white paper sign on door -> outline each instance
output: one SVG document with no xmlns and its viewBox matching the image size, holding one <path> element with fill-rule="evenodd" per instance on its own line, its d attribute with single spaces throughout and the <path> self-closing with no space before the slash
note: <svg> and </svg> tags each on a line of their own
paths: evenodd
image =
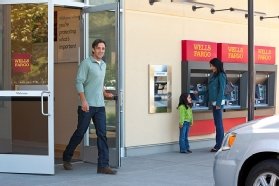
<svg viewBox="0 0 279 186">
<path fill-rule="evenodd" d="M 63 10 L 57 12 L 57 30 L 58 56 L 58 62 L 78 62 L 79 57 L 80 37 L 80 11 L 78 10 Z"/>
</svg>

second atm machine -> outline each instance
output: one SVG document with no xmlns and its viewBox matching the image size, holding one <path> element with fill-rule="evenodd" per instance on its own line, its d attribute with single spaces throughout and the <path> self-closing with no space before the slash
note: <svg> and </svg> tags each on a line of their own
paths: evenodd
<svg viewBox="0 0 279 186">
<path fill-rule="evenodd" d="M 255 108 L 270 108 L 275 107 L 275 95 L 276 85 L 277 67 L 275 64 L 275 47 L 256 46 L 255 49 L 255 64 L 256 62 L 255 69 L 256 73 L 255 82 Z"/>
</svg>

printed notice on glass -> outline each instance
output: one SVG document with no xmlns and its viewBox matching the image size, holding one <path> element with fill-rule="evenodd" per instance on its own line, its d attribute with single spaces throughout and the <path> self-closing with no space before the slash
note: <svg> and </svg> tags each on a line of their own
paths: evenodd
<svg viewBox="0 0 279 186">
<path fill-rule="evenodd" d="M 58 51 L 57 55 L 58 59 L 58 62 L 78 62 L 79 57 L 80 37 L 80 11 L 78 10 L 61 10 L 63 11 L 58 11 L 57 16 L 57 43 Z"/>
</svg>

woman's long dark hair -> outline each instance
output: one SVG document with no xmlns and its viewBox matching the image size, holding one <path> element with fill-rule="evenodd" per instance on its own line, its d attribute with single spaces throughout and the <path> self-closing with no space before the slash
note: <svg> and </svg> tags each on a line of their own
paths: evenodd
<svg viewBox="0 0 279 186">
<path fill-rule="evenodd" d="M 215 74 L 215 75 L 219 75 L 219 73 L 225 73 L 224 69 L 223 68 L 223 64 L 218 58 L 214 58 L 212 59 L 211 59 L 209 63 L 215 67 L 216 67 L 217 71 Z"/>
<path fill-rule="evenodd" d="M 180 96 L 179 100 L 179 104 L 178 104 L 177 108 L 181 105 L 185 105 L 186 109 L 191 108 L 192 108 L 193 104 L 188 102 L 187 98 L 190 94 L 191 97 L 190 93 L 182 93 Z"/>
</svg>

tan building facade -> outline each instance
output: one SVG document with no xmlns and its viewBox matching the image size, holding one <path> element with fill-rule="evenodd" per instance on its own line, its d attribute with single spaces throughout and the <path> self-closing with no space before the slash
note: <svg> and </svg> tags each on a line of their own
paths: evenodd
<svg viewBox="0 0 279 186">
<path fill-rule="evenodd" d="M 206 41 L 220 43 L 227 43 L 248 45 L 248 22 L 244 12 L 230 11 L 221 11 L 211 15 L 210 8 L 206 7 L 192 11 L 193 4 L 166 0 L 151 5 L 146 1 L 134 0 L 136 1 L 125 1 L 124 14 L 124 18 L 125 68 L 125 146 L 128 150 L 138 146 L 147 148 L 154 145 L 169 145 L 177 142 L 179 134 L 178 125 L 178 113 L 176 109 L 181 91 L 181 40 L 189 40 Z M 149 114 L 148 109 L 149 90 L 148 83 L 148 65 L 157 65 L 163 64 L 172 66 L 172 111 L 168 113 Z M 276 56 L 278 53 L 279 39 L 277 34 L 279 27 L 279 23 L 277 19 L 265 19 L 261 21 L 259 16 L 254 16 L 255 45 L 266 46 L 271 46 L 276 48 Z M 266 16 L 278 15 L 276 8 L 279 5 L 277 1 L 256 1 L 254 7 L 254 11 L 266 13 Z M 248 2 L 244 1 L 213 1 L 214 9 L 226 9 L 231 7 L 239 9 L 247 10 Z M 247 110 L 239 112 L 234 112 L 229 115 L 224 112 L 224 118 L 232 118 L 236 117 L 240 114 L 246 117 Z M 190 136 L 192 143 L 197 139 L 212 139 L 213 135 Z M 255 113 L 255 115 L 269 115 L 275 112 L 275 107 L 268 111 L 268 113 Z M 204 114 L 195 113 L 194 120 L 200 120 Z M 203 1 L 200 3 L 212 3 L 212 1 Z M 210 118 L 212 113 L 206 113 Z M 278 88 L 274 87 L 277 93 Z M 277 99 L 276 106 L 279 104 Z"/>
</svg>

